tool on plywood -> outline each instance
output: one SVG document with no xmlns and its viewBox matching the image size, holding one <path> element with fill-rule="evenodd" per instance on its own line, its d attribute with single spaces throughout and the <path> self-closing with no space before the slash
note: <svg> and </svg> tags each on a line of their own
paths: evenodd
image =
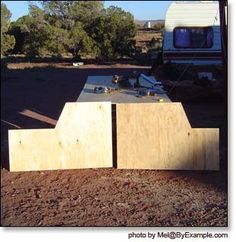
<svg viewBox="0 0 236 242">
<path fill-rule="evenodd" d="M 143 87 L 137 89 L 137 95 L 138 97 L 149 96 L 157 96 L 159 94 L 163 94 L 163 92 L 161 92 L 155 89 L 145 88 L 141 88 Z"/>
<path fill-rule="evenodd" d="M 130 82 L 129 78 L 131 78 L 127 75 L 123 75 L 119 76 L 118 75 L 114 75 L 112 78 L 112 83 L 114 84 L 118 84 L 119 87 L 124 88 L 132 88 L 133 86 Z"/>
<path fill-rule="evenodd" d="M 94 93 L 101 94 L 105 94 L 103 93 L 108 94 L 112 92 L 120 90 L 117 88 L 102 87 L 100 87 L 102 86 L 98 87 L 97 86 L 95 87 L 94 88 Z"/>
</svg>

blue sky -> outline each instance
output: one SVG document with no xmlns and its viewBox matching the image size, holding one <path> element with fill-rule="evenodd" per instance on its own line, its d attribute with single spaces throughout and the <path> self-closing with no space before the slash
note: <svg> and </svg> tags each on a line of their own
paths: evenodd
<svg viewBox="0 0 236 242">
<path fill-rule="evenodd" d="M 105 6 L 106 8 L 112 5 L 120 7 L 125 10 L 130 12 L 134 15 L 135 19 L 145 20 L 154 19 L 152 20 L 159 19 L 164 19 L 165 17 L 165 13 L 167 9 L 171 2 L 172 1 L 105 1 Z M 27 14 L 28 12 L 28 1 L 2 1 L 5 3 L 12 14 L 11 20 L 16 20 L 20 17 Z"/>
</svg>

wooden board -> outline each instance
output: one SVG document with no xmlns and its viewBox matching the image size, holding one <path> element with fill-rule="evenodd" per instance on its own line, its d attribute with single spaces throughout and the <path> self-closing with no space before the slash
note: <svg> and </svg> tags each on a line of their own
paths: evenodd
<svg viewBox="0 0 236 242">
<path fill-rule="evenodd" d="M 134 103 L 132 104 L 117 104 L 117 164 L 118 168 L 124 168 L 131 169 L 135 168 L 146 169 L 158 169 L 181 170 L 219 170 L 219 129 L 192 129 L 188 121 L 181 103 L 151 103 L 147 104 L 143 103 Z"/>
<path fill-rule="evenodd" d="M 111 102 L 95 103 L 80 103 L 76 102 L 74 103 L 66 103 L 64 108 L 58 121 L 55 129 L 12 130 L 9 130 L 9 147 L 10 171 L 24 171 L 43 170 L 66 169 L 87 168 L 112 167 L 112 136 L 111 113 Z"/>
<path fill-rule="evenodd" d="M 137 97 L 137 91 L 135 90 L 126 89 L 122 89 L 116 92 L 113 92 L 109 94 L 98 94 L 93 91 L 95 86 L 99 86 L 113 88 L 118 88 L 118 85 L 112 83 L 112 76 L 88 76 L 86 83 L 80 95 L 77 100 L 77 102 L 96 102 L 109 101 L 113 103 L 113 104 L 120 103 L 157 103 L 158 99 L 162 98 L 164 102 L 170 102 L 170 101 L 169 97 L 165 94 L 164 95 L 162 89 L 159 90 L 162 94 L 158 94 L 158 96 L 156 97 L 149 96 L 145 97 Z M 151 87 L 151 85 L 141 78 L 140 79 L 140 84 L 146 86 Z M 130 79 L 130 82 L 132 83 L 136 80 L 134 79 Z"/>
</svg>

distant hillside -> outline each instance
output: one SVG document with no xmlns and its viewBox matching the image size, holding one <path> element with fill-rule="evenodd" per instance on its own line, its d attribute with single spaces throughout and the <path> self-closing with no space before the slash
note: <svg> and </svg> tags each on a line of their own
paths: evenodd
<svg viewBox="0 0 236 242">
<path fill-rule="evenodd" d="M 141 28 L 136 32 L 135 40 L 136 42 L 136 47 L 141 48 L 142 52 L 146 52 L 148 49 L 151 41 L 154 40 L 155 43 L 156 41 L 156 46 L 157 44 L 160 48 L 162 46 L 163 36 L 163 35 L 162 31 L 158 30 L 150 29 L 152 30 Z"/>
<path fill-rule="evenodd" d="M 143 27 L 148 21 L 152 22 L 151 23 L 151 26 L 154 26 L 156 24 L 164 24 L 165 21 L 160 19 L 160 20 L 136 20 L 138 19 L 134 20 L 135 24 L 137 24 Z"/>
</svg>

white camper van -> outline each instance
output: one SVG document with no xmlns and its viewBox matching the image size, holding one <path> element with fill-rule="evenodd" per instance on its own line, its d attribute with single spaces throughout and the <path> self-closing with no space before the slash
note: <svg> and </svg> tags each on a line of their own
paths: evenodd
<svg viewBox="0 0 236 242">
<path fill-rule="evenodd" d="M 219 5 L 218 1 L 180 1 L 176 2 L 173 2 L 167 10 L 165 22 L 165 31 L 163 47 L 163 59 L 164 63 L 170 62 L 175 63 L 201 65 L 211 65 L 222 64 L 221 36 L 220 31 L 220 22 Z"/>
</svg>

